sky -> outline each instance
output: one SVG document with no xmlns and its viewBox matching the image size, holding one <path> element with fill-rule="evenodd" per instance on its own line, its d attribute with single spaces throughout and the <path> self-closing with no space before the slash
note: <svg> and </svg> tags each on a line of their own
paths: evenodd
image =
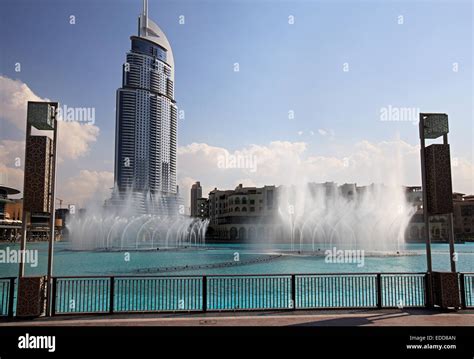
<svg viewBox="0 0 474 359">
<path fill-rule="evenodd" d="M 188 204 L 190 184 L 199 179 L 206 193 L 213 188 L 234 188 L 237 184 L 252 185 L 288 184 L 304 181 L 368 184 L 374 182 L 393 182 L 406 185 L 420 185 L 418 121 L 418 112 L 443 112 L 449 115 L 454 191 L 474 194 L 473 99 L 473 6 L 471 1 L 188 1 L 149 0 L 149 16 L 162 28 L 171 44 L 175 61 L 175 95 L 181 115 L 178 126 L 178 180 L 182 195 Z M 68 203 L 100 202 L 108 196 L 113 185 L 113 171 L 116 91 L 121 85 L 121 68 L 130 45 L 130 36 L 137 34 L 137 17 L 141 10 L 141 0 L 2 0 L 0 7 L 0 182 L 22 189 L 22 163 L 27 100 L 50 99 L 70 107 L 86 107 L 95 111 L 94 123 L 62 122 L 59 134 L 58 196 Z"/>
</svg>

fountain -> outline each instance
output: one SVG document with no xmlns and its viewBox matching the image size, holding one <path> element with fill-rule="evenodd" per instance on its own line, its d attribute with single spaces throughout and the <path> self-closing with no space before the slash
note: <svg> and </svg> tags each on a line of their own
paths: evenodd
<svg viewBox="0 0 474 359">
<path fill-rule="evenodd" d="M 105 213 L 72 217 L 67 225 L 73 249 L 80 250 L 90 250 L 94 249 L 119 250 L 140 249 L 173 248 L 188 246 L 200 246 L 205 244 L 205 233 L 209 221 L 184 216 L 168 217 L 153 215 L 141 215 L 129 217 L 123 217 Z"/>
<path fill-rule="evenodd" d="M 279 193 L 277 222 L 281 223 L 282 230 L 281 235 L 289 239 L 292 250 L 303 250 L 309 246 L 313 252 L 319 247 L 345 249 L 363 249 L 380 253 L 387 252 L 398 252 L 404 240 L 405 231 L 411 217 L 414 213 L 415 209 L 407 202 L 403 188 L 399 186 L 372 185 L 365 187 L 358 187 L 354 184 L 348 184 L 338 187 L 333 183 L 317 184 L 311 183 L 306 185 L 285 187 L 280 188 Z"/>
<path fill-rule="evenodd" d="M 403 187 L 399 186 L 372 185 L 358 188 L 355 184 L 346 184 L 338 187 L 335 183 L 309 183 L 304 185 L 279 187 L 277 194 L 278 211 L 273 221 L 270 241 L 290 245 L 291 251 L 308 252 L 318 252 L 321 248 L 354 249 L 364 249 L 368 254 L 372 252 L 381 255 L 388 253 L 399 253 L 403 243 L 406 229 L 415 209 L 407 202 Z M 84 214 L 73 216 L 68 220 L 67 226 L 73 249 L 80 250 L 91 250 L 95 249 L 116 250 L 174 248 L 204 246 L 206 233 L 210 221 L 177 214 L 172 216 L 149 214 L 130 215 L 134 202 L 126 199 L 126 204 L 118 213 L 107 207 L 89 210 Z"/>
<path fill-rule="evenodd" d="M 205 234 L 209 221 L 190 217 L 176 213 L 172 215 L 148 214 L 140 214 L 136 209 L 136 199 L 129 194 L 120 202 L 120 206 L 114 205 L 105 206 L 100 208 L 88 208 L 85 213 L 69 216 L 67 227 L 73 250 L 92 250 L 96 249 L 115 250 L 136 250 L 166 248 L 179 248 L 191 246 L 201 246 L 205 244 Z M 146 204 L 152 206 L 157 205 L 148 198 Z"/>
</svg>

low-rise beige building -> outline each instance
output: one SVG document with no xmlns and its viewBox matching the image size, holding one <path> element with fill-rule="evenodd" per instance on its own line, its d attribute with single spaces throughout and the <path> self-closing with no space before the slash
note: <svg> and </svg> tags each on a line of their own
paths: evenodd
<svg viewBox="0 0 474 359">
<path fill-rule="evenodd" d="M 241 184 L 233 190 L 221 190 L 215 189 L 209 193 L 208 203 L 210 224 L 208 230 L 207 237 L 212 238 L 244 241 L 249 240 L 263 239 L 271 234 L 274 228 L 271 224 L 277 210 L 276 203 L 276 186 L 252 187 L 243 187 Z"/>
<path fill-rule="evenodd" d="M 466 195 L 458 193 L 454 193 L 454 230 L 455 234 L 459 239 L 464 240 L 474 240 L 474 195 Z"/>
<path fill-rule="evenodd" d="M 461 193 L 453 193 L 453 204 L 454 210 L 453 215 L 454 233 L 455 241 L 474 240 L 474 195 L 467 196 Z M 424 231 L 423 202 L 423 193 L 420 186 L 414 186 L 412 187 L 406 187 L 407 200 L 416 207 L 416 211 L 410 222 L 406 232 L 406 238 L 408 241 L 419 242 L 425 241 Z M 448 241 L 448 220 L 446 215 L 430 216 L 430 225 L 431 240 L 434 242 L 443 242 Z"/>
</svg>

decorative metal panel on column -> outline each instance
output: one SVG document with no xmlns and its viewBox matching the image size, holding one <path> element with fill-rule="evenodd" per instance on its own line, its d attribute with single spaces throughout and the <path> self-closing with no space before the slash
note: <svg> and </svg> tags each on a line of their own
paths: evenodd
<svg viewBox="0 0 474 359">
<path fill-rule="evenodd" d="M 430 215 L 435 215 L 448 214 L 453 212 L 453 194 L 451 176 L 450 151 L 449 144 L 433 144 L 425 148 L 426 189 L 427 193 L 427 210 Z"/>
<path fill-rule="evenodd" d="M 420 138 L 420 151 L 422 175 L 423 201 L 423 209 L 425 229 L 428 279 L 427 283 L 428 305 L 431 306 L 436 304 L 445 307 L 459 307 L 459 301 L 446 301 L 448 297 L 454 298 L 459 297 L 459 288 L 455 285 L 446 286 L 441 284 L 448 282 L 449 276 L 456 272 L 453 223 L 453 197 L 450 156 L 450 148 L 448 142 L 449 127 L 448 122 L 448 115 L 436 113 L 421 113 L 419 126 Z M 448 234 L 449 238 L 451 273 L 433 273 L 432 267 L 431 246 L 429 219 L 431 215 L 447 215 L 448 221 Z M 436 139 L 443 136 L 443 143 L 425 146 L 426 139 Z M 441 288 L 450 288 L 450 293 L 440 293 Z M 440 298 L 444 298 L 441 304 Z"/>
</svg>

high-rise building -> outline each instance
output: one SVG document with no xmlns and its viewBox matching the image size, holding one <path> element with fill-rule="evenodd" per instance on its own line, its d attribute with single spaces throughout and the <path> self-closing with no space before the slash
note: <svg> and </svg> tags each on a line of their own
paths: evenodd
<svg viewBox="0 0 474 359">
<path fill-rule="evenodd" d="M 127 193 L 127 198 L 133 198 L 140 212 L 150 213 L 165 210 L 169 212 L 177 203 L 177 109 L 174 94 L 174 63 L 172 49 L 163 31 L 148 16 L 148 0 L 144 0 L 144 9 L 138 20 L 138 36 L 131 36 L 131 49 L 126 56 L 126 61 L 123 66 L 123 86 L 117 90 L 115 156 L 115 194 L 119 194 L 122 199 Z"/>
<path fill-rule="evenodd" d="M 197 217 L 199 216 L 198 205 L 198 199 L 202 198 L 202 188 L 199 181 L 192 185 L 191 190 L 191 201 L 190 206 L 191 204 L 191 210 L 190 210 L 192 218 L 193 217 Z"/>
</svg>

